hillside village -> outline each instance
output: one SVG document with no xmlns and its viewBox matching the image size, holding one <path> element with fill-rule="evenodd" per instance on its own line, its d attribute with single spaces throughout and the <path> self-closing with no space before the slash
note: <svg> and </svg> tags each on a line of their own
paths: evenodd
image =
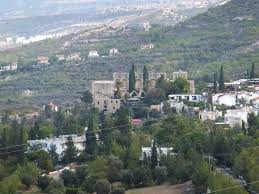
<svg viewBox="0 0 259 194">
<path fill-rule="evenodd" d="M 248 46 L 241 41 L 253 43 L 256 32 L 256 26 L 251 30 L 256 18 L 243 23 L 252 31 L 234 41 L 230 30 L 225 34 L 223 28 L 236 25 L 241 26 L 242 17 L 234 21 L 230 19 L 226 22 L 219 9 L 228 10 L 232 7 L 239 12 L 247 7 L 255 7 L 259 6 L 255 0 L 242 1 L 241 0 L 224 1 L 218 6 L 173 28 L 169 26 L 154 26 L 148 19 L 139 28 L 117 25 L 117 20 L 113 21 L 114 27 L 106 26 L 96 31 L 74 34 L 57 43 L 55 52 L 39 52 L 37 44 L 32 46 L 38 51 L 33 53 L 33 57 L 28 60 L 26 51 L 22 57 L 11 56 L 10 63 L 0 64 L 0 193 L 7 194 L 95 194 L 165 194 L 169 193 L 200 194 L 218 193 L 223 194 L 255 194 L 259 192 L 259 78 L 258 60 L 256 52 L 243 54 L 239 49 Z M 192 1 L 179 1 L 181 6 L 202 8 L 218 0 L 209 0 L 200 2 Z M 170 7 L 165 8 L 162 1 L 154 4 L 163 7 L 163 13 L 169 17 L 174 14 Z M 213 31 L 208 32 L 205 26 L 212 26 L 215 19 L 214 13 L 219 18 Z M 126 7 L 114 7 L 111 12 L 122 9 L 129 9 Z M 200 17 L 204 23 L 196 24 Z M 228 49 L 234 51 L 226 54 Z M 254 15 L 259 14 L 253 10 Z M 238 32 L 243 33 L 244 28 Z M 203 31 L 198 26 L 203 26 Z M 44 45 L 45 49 L 51 49 Z"/>
</svg>

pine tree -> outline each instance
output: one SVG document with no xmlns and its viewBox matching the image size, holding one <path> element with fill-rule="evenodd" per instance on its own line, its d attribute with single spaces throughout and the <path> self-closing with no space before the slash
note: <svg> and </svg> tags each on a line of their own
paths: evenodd
<svg viewBox="0 0 259 194">
<path fill-rule="evenodd" d="M 143 69 L 143 87 L 145 92 L 147 92 L 148 88 L 149 73 L 146 64 Z"/>
<path fill-rule="evenodd" d="M 95 131 L 98 130 L 98 126 L 95 120 L 94 116 L 93 116 L 89 119 L 88 128 L 88 129 L 85 135 L 86 141 L 86 152 L 89 154 L 95 154 L 97 150 L 97 141 Z"/>
<path fill-rule="evenodd" d="M 245 123 L 242 119 L 242 130 L 244 134 L 247 134 L 247 130 L 245 124 Z"/>
<path fill-rule="evenodd" d="M 217 77 L 217 73 L 214 73 L 214 84 L 213 88 L 215 95 L 217 93 L 218 89 Z"/>
<path fill-rule="evenodd" d="M 129 91 L 130 93 L 135 90 L 136 77 L 135 72 L 135 65 L 133 64 L 129 74 Z"/>
<path fill-rule="evenodd" d="M 252 79 L 256 77 L 255 74 L 255 65 L 256 64 L 252 63 L 250 75 L 250 79 Z"/>
<path fill-rule="evenodd" d="M 223 65 L 221 65 L 220 71 L 219 86 L 219 90 L 222 92 L 224 92 L 225 88 L 224 77 L 224 72 Z"/>
<path fill-rule="evenodd" d="M 67 140 L 66 144 L 64 145 L 66 145 L 66 149 L 63 153 L 63 159 L 62 159 L 65 164 L 69 164 L 75 161 L 76 157 L 77 157 L 78 151 L 74 144 L 72 137 L 68 137 Z"/>
<path fill-rule="evenodd" d="M 156 142 L 154 139 L 151 152 L 151 168 L 154 169 L 158 164 L 158 156 Z"/>
</svg>

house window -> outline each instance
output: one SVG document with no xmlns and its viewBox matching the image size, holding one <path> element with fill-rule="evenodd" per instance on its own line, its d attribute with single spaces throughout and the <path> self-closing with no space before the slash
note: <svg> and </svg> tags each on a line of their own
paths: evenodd
<svg viewBox="0 0 259 194">
<path fill-rule="evenodd" d="M 113 101 L 110 102 L 113 103 Z"/>
<path fill-rule="evenodd" d="M 100 103 L 98 100 L 97 104 L 99 105 Z"/>
</svg>

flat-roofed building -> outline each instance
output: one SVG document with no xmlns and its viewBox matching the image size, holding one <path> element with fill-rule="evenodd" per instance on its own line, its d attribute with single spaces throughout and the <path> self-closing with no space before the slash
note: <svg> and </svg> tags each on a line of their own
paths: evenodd
<svg viewBox="0 0 259 194">
<path fill-rule="evenodd" d="M 115 85 L 114 81 L 106 80 L 99 80 L 101 81 L 96 81 L 92 82 L 92 94 L 94 98 L 98 98 L 113 97 L 114 95 L 114 89 Z"/>
<path fill-rule="evenodd" d="M 199 119 L 203 121 L 210 120 L 214 121 L 218 118 L 223 116 L 223 115 L 222 111 L 216 111 L 218 110 L 210 111 L 205 110 L 200 112 L 199 113 Z"/>
<path fill-rule="evenodd" d="M 179 71 L 173 72 L 173 81 L 175 81 L 180 78 L 188 80 L 188 72 L 187 72 L 180 70 Z"/>
<path fill-rule="evenodd" d="M 242 122 L 244 122 L 246 126 L 247 124 L 248 115 L 250 111 L 240 109 L 238 110 L 235 109 L 231 110 L 227 110 L 225 115 L 224 116 L 224 120 L 225 124 L 229 124 L 232 127 L 237 126 L 242 127 Z"/>
<path fill-rule="evenodd" d="M 114 56 L 119 54 L 119 50 L 116 48 L 112 48 L 111 50 L 110 48 L 109 56 Z"/>
<path fill-rule="evenodd" d="M 89 50 L 88 58 L 99 58 L 100 55 L 99 54 L 97 50 L 91 50 L 90 52 Z"/>
<path fill-rule="evenodd" d="M 119 99 L 115 99 L 107 97 L 108 98 L 94 98 L 93 103 L 94 103 L 94 107 L 99 109 L 100 112 L 109 113 L 115 113 L 119 108 L 120 110 L 121 104 L 121 100 Z"/>
<path fill-rule="evenodd" d="M 39 150 L 43 150 L 47 151 L 54 145 L 56 148 L 56 152 L 60 157 L 66 148 L 66 143 L 68 138 L 71 137 L 73 141 L 76 148 L 80 151 L 84 151 L 85 147 L 85 135 L 80 136 L 73 134 L 71 135 L 63 135 L 58 137 L 41 139 L 42 140 L 30 140 L 26 142 L 30 145 L 29 146 L 28 151 L 37 149 Z"/>
<path fill-rule="evenodd" d="M 204 97 L 202 95 L 192 94 L 174 94 L 167 96 L 169 97 L 169 101 L 173 101 L 177 102 L 186 101 L 184 100 L 191 102 L 202 102 L 204 101 Z"/>
</svg>

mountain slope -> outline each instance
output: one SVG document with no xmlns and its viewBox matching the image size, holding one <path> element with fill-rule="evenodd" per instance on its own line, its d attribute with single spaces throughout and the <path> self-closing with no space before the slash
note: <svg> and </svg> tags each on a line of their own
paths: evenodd
<svg viewBox="0 0 259 194">
<path fill-rule="evenodd" d="M 199 15 L 176 26 L 165 27 L 161 26 L 154 26 L 150 32 L 142 32 L 138 29 L 126 27 L 127 28 L 110 28 L 105 32 L 88 32 L 72 35 L 56 40 L 47 41 L 0 53 L 0 59 L 9 57 L 11 59 L 17 58 L 21 59 L 24 63 L 19 71 L 12 73 L 0 74 L 0 109 L 32 107 L 40 107 L 45 103 L 52 101 L 62 104 L 78 99 L 82 91 L 90 88 L 92 80 L 101 79 L 111 79 L 113 71 L 128 71 L 133 62 L 140 71 L 145 64 L 150 64 L 151 69 L 167 72 L 169 79 L 173 71 L 181 69 L 189 71 L 190 78 L 198 80 L 212 81 L 214 72 L 219 70 L 220 65 L 223 64 L 226 72 L 226 80 L 230 78 L 234 79 L 243 78 L 246 71 L 250 67 L 252 62 L 256 62 L 257 66 L 259 62 L 259 54 L 258 49 L 259 33 L 258 0 L 233 0 L 224 5 L 212 8 L 207 12 Z M 35 60 L 38 55 L 52 56 L 56 54 L 69 54 L 76 51 L 80 51 L 85 60 L 78 64 L 73 63 L 61 64 L 56 64 L 42 69 L 32 70 L 30 68 L 31 63 Z M 101 56 L 107 56 L 94 60 L 87 59 L 87 55 L 90 49 L 97 49 Z M 114 47 L 119 49 L 121 55 L 114 57 L 107 57 L 109 53 L 109 49 Z M 155 44 L 155 48 L 150 50 L 141 50 L 139 45 L 150 42 Z M 27 97 L 22 94 L 28 89 L 34 92 L 33 96 Z M 65 48 L 63 44 L 68 42 L 70 46 Z"/>
<path fill-rule="evenodd" d="M 162 38 L 153 38 L 152 34 L 144 37 L 159 44 L 161 50 L 166 49 L 172 52 L 170 59 L 175 60 L 178 66 L 186 69 L 192 72 L 195 77 L 201 71 L 205 74 L 217 69 L 219 64 L 225 64 L 226 68 L 235 74 L 230 74 L 230 77 L 235 77 L 237 73 L 241 73 L 253 62 L 258 62 L 258 53 L 254 52 L 242 53 L 239 52 L 241 48 L 248 47 L 258 42 L 259 38 L 259 2 L 256 0 L 234 0 L 224 5 L 209 9 L 209 11 L 199 15 L 187 21 L 176 26 L 161 30 L 154 33 L 159 33 L 163 34 Z"/>
</svg>

